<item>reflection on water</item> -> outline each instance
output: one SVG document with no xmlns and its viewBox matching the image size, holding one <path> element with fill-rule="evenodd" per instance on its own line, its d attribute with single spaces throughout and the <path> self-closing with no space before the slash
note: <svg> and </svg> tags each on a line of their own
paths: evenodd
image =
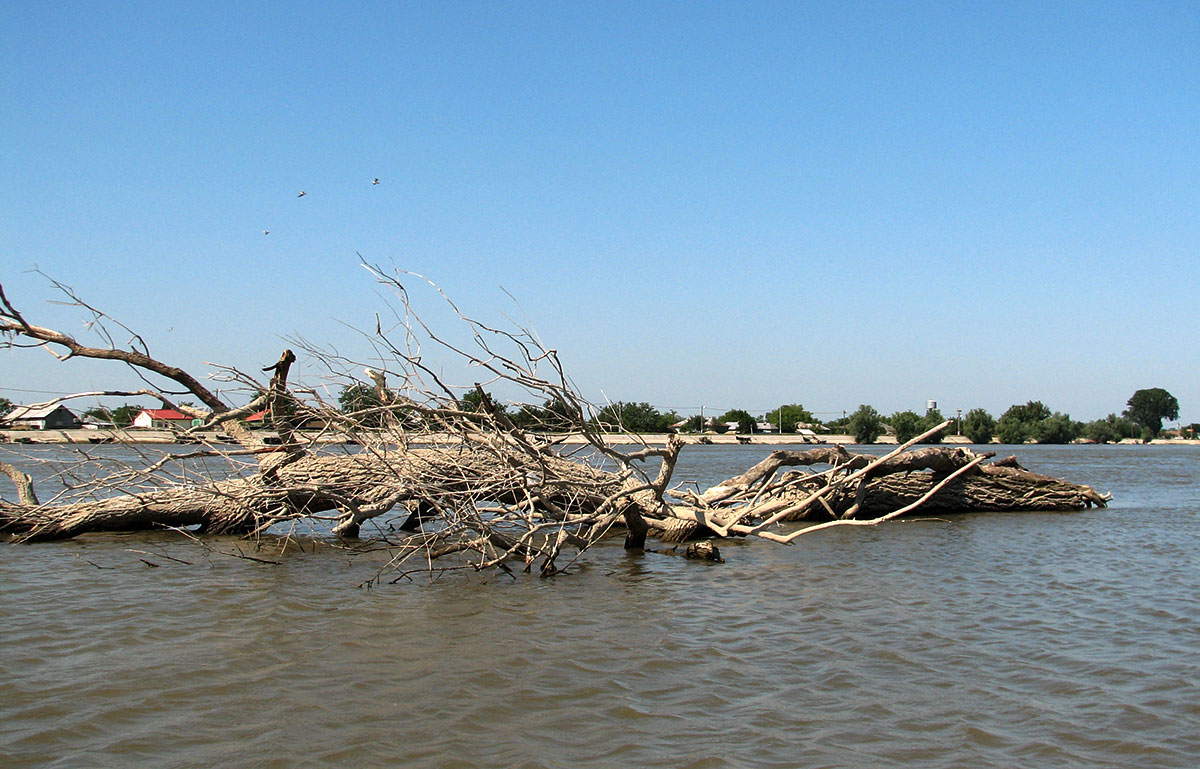
<svg viewBox="0 0 1200 769">
<path fill-rule="evenodd" d="M 1200 450 L 1195 447 L 1023 447 L 1017 452 L 1028 467 L 1114 492 L 1110 509 L 1076 514 L 990 514 L 822 532 L 785 548 L 763 542 L 727 542 L 724 565 L 624 553 L 617 542 L 596 547 L 569 575 L 548 580 L 478 575 L 357 590 L 378 562 L 333 548 L 284 555 L 277 566 L 215 555 L 175 535 L 93 536 L 70 542 L 0 549 L 0 766 L 144 766 L 687 767 L 907 766 L 918 767 L 1193 767 L 1200 761 L 1200 621 L 1196 616 Z M 769 449 L 735 446 L 687 449 L 679 474 L 705 485 L 745 469 Z"/>
</svg>

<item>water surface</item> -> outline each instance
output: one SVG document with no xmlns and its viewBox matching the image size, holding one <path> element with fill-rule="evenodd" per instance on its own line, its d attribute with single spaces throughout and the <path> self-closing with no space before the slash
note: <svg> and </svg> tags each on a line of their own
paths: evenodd
<svg viewBox="0 0 1200 769">
<path fill-rule="evenodd" d="M 627 555 L 616 542 L 593 548 L 570 574 L 550 579 L 458 576 L 362 589 L 379 559 L 329 547 L 284 554 L 244 551 L 280 561 L 276 566 L 215 554 L 175 534 L 102 535 L 61 543 L 0 548 L 0 765 L 7 767 L 341 767 L 880 767 L 1193 767 L 1200 764 L 1200 626 L 1197 616 L 1200 447 L 1091 446 L 1013 448 L 1028 468 L 1090 484 L 1116 496 L 1110 509 L 1070 514 L 980 514 L 821 532 L 786 547 L 764 542 L 723 542 L 724 565 L 650 554 Z M 687 448 L 677 476 L 706 485 L 746 469 L 771 450 L 753 445 Z"/>
</svg>

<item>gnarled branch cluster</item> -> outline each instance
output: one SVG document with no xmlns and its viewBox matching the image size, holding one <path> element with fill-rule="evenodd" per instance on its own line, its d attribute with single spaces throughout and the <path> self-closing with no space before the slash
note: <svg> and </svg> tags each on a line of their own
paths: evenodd
<svg viewBox="0 0 1200 769">
<path fill-rule="evenodd" d="M 677 438 L 654 446 L 633 435 L 634 450 L 617 450 L 595 424 L 597 409 L 573 388 L 556 353 L 527 328 L 499 329 L 466 317 L 446 298 L 470 334 L 464 345 L 437 334 L 414 312 L 402 281 L 424 278 L 364 265 L 396 298 L 387 324 L 377 315 L 374 330 L 362 332 L 371 354 L 363 360 L 294 339 L 308 367 L 326 371 L 317 387 L 288 381 L 299 357 L 289 348 L 269 367 L 269 383 L 232 368 L 219 369 L 217 377 L 238 383 L 250 394 L 242 405 L 227 402 L 189 373 L 154 358 L 143 340 L 57 283 L 70 302 L 85 312 L 106 346 L 90 346 L 69 335 L 29 323 L 0 288 L 0 347 L 42 346 L 64 360 L 80 357 L 119 361 L 135 369 L 160 401 L 188 393 L 204 405 L 189 412 L 203 423 L 178 435 L 199 447 L 96 470 L 108 460 L 100 454 L 81 454 L 89 470 L 59 469 L 60 490 L 40 502 L 27 475 L 10 464 L 0 466 L 18 486 L 18 500 L 0 500 L 0 529 L 17 541 L 54 540 L 91 532 L 175 527 L 265 537 L 289 532 L 305 521 L 317 535 L 355 539 L 369 526 L 371 539 L 390 550 L 389 568 L 505 568 L 514 561 L 545 575 L 560 571 L 564 552 L 579 554 L 614 529 L 625 533 L 627 549 L 643 549 L 648 535 L 671 541 L 717 536 L 755 536 L 787 543 L 805 531 L 780 529 L 791 521 L 824 521 L 839 525 L 874 523 L 916 510 L 1072 509 L 1105 503 L 1093 490 L 993 463 L 964 449 L 909 449 L 911 442 L 882 458 L 848 453 L 837 447 L 775 452 L 753 468 L 699 494 L 669 487 L 683 442 Z M 553 405 L 545 413 L 584 444 L 572 450 L 528 424 L 519 425 L 490 392 L 499 388 L 518 395 L 515 406 Z M 446 358 L 476 374 L 467 386 L 448 382 Z M 332 403 L 330 386 L 371 394 L 355 404 Z M 261 411 L 271 431 L 252 431 L 244 420 Z M 130 345 L 115 345 L 110 323 L 131 334 Z M 183 390 L 166 394 L 153 380 L 163 380 Z"/>
</svg>

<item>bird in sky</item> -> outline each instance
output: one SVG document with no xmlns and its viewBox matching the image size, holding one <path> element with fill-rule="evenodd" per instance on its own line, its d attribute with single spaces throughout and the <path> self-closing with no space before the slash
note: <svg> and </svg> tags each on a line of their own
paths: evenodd
<svg viewBox="0 0 1200 769">
<path fill-rule="evenodd" d="M 302 190 L 301 190 L 298 195 L 298 197 L 303 197 L 307 195 L 306 191 Z"/>
<path fill-rule="evenodd" d="M 268 230 L 263 230 L 263 234 L 265 235 L 269 235 L 270 231 Z"/>
<path fill-rule="evenodd" d="M 379 178 L 377 177 L 373 180 L 372 184 L 374 185 L 378 185 L 380 182 Z"/>
</svg>

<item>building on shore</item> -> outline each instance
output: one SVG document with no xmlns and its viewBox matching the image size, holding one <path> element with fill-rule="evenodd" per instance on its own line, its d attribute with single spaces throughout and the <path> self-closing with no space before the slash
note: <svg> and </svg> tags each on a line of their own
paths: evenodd
<svg viewBox="0 0 1200 769">
<path fill-rule="evenodd" d="M 44 406 L 16 406 L 8 413 L 0 418 L 0 425 L 10 429 L 50 430 L 55 429 L 72 429 L 78 426 L 78 418 L 71 410 L 60 404 Z"/>
<path fill-rule="evenodd" d="M 103 419 L 92 414 L 85 413 L 79 417 L 79 426 L 84 429 L 93 430 L 111 430 L 117 427 L 111 419 Z"/>
<path fill-rule="evenodd" d="M 133 419 L 131 427 L 145 429 L 185 430 L 193 426 L 193 418 L 172 409 L 142 409 Z"/>
</svg>

